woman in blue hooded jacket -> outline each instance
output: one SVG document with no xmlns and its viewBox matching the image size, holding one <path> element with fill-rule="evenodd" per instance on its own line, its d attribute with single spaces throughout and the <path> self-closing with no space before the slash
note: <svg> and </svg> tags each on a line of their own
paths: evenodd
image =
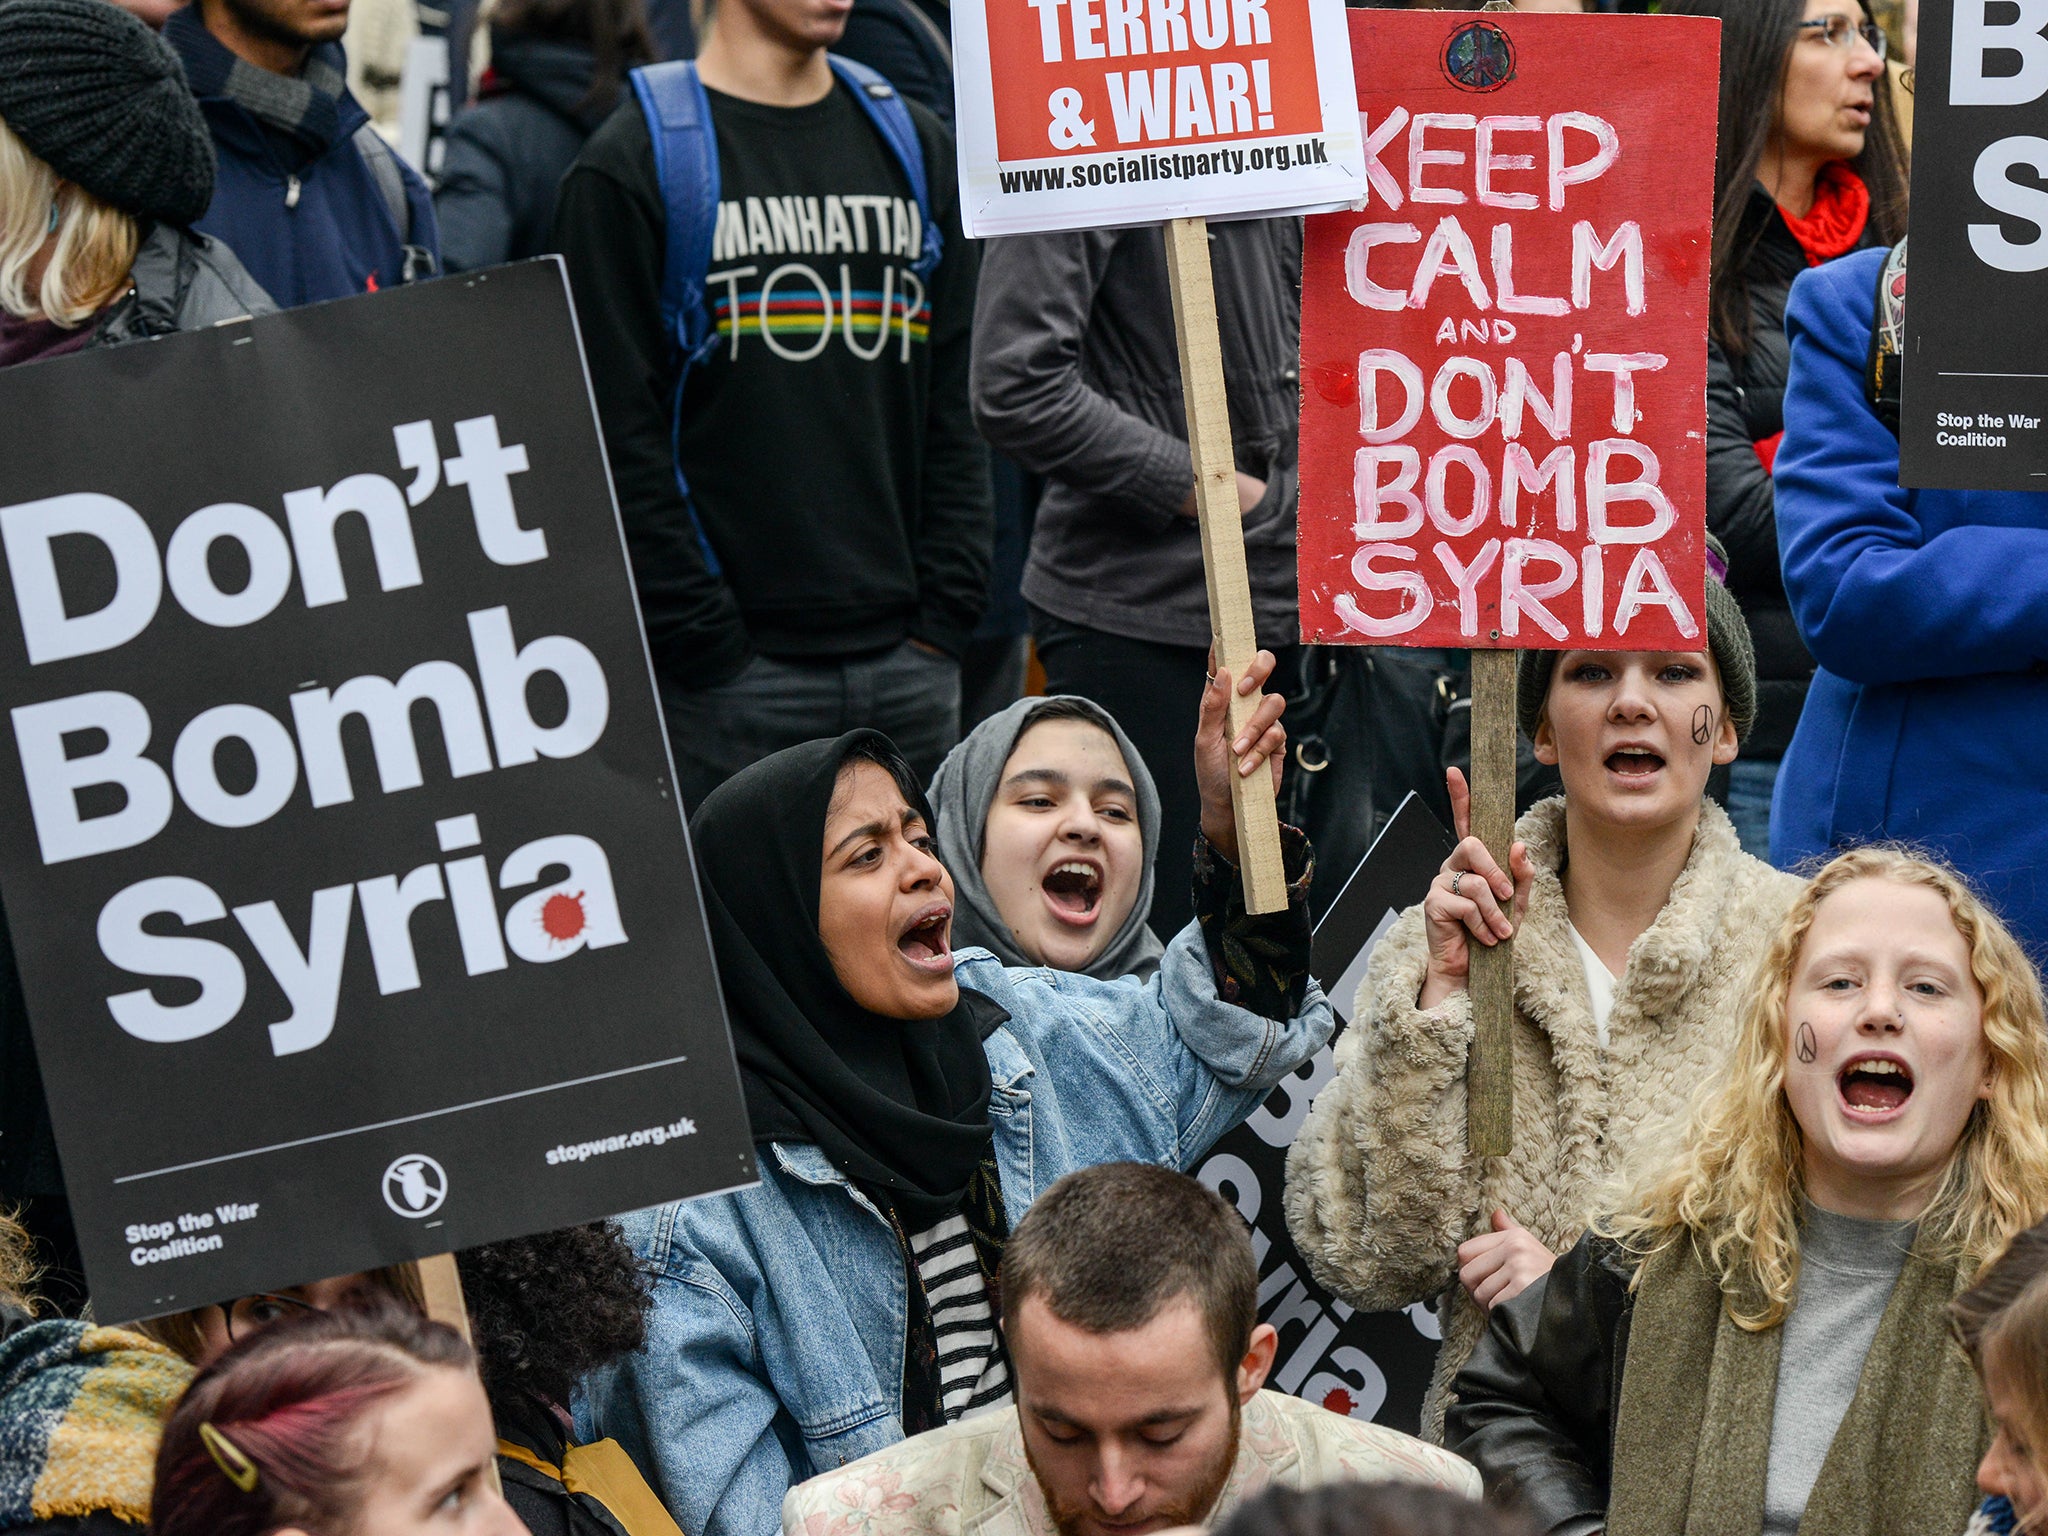
<svg viewBox="0 0 2048 1536">
<path fill-rule="evenodd" d="M 1780 778 L 1773 816 L 1772 860 L 1783 868 L 1842 845 L 1881 838 L 1929 846 L 1973 879 L 2040 961 L 2048 950 L 2048 684 L 2048 493 L 1901 489 L 1898 439 L 1875 412 L 1865 381 L 1886 252 L 1870 250 L 1800 275 L 1786 314 L 1793 358 L 1785 407 L 1786 433 L 1776 464 L 1776 505 L 1786 591 L 1818 670 Z"/>
</svg>

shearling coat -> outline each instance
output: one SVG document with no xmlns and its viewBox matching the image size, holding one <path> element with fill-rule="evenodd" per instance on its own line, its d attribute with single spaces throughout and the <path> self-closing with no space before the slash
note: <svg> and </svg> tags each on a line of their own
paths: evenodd
<svg viewBox="0 0 2048 1536">
<path fill-rule="evenodd" d="M 813 1478 L 790 1490 L 783 1500 L 781 1536 L 1058 1536 L 1058 1526 L 1027 1460 L 1018 1409 L 1014 1405 L 950 1423 Z M 1469 1462 L 1383 1426 L 1332 1413 L 1318 1404 L 1266 1389 L 1255 1394 L 1243 1409 L 1235 1461 L 1205 1523 L 1220 1527 L 1238 1509 L 1268 1488 L 1314 1489 L 1338 1482 L 1413 1482 L 1477 1499 L 1481 1478 Z"/>
<path fill-rule="evenodd" d="M 1406 910 L 1378 947 L 1358 996 L 1355 1027 L 1336 1046 L 1336 1076 L 1317 1098 L 1288 1159 L 1285 1200 L 1291 1234 L 1319 1280 L 1357 1308 L 1379 1310 L 1436 1300 L 1444 1339 L 1424 1414 L 1424 1433 L 1439 1439 L 1449 1385 L 1485 1327 L 1485 1314 L 1456 1283 L 1456 1246 L 1490 1228 L 1491 1212 L 1501 1208 L 1559 1254 L 1581 1237 L 1598 1193 L 1645 1131 L 1683 1105 L 1732 1042 L 1749 975 L 1802 882 L 1742 852 L 1725 811 L 1706 801 L 1690 855 L 1657 919 L 1632 945 L 1610 1017 L 1610 1044 L 1602 1049 L 1559 878 L 1565 859 L 1565 803 L 1560 797 L 1534 806 L 1516 826 L 1536 869 L 1528 909 L 1515 941 L 1514 1153 L 1482 1163 L 1467 1154 L 1465 1069 L 1473 1028 L 1470 998 L 1463 990 L 1431 1011 L 1417 1008 L 1429 955 L 1421 906 Z"/>
</svg>

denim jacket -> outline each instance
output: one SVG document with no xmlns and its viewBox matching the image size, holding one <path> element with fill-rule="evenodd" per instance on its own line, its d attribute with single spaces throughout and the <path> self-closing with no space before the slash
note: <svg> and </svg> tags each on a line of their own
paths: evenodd
<svg viewBox="0 0 2048 1536">
<path fill-rule="evenodd" d="M 578 1433 L 619 1439 L 690 1536 L 776 1536 L 784 1494 L 792 1485 L 901 1441 L 901 1389 L 909 1308 L 903 1254 L 887 1218 L 810 1144 L 774 1144 L 764 1150 L 757 1187 L 625 1216 L 626 1237 L 654 1277 L 654 1302 L 642 1351 L 590 1379 L 579 1398 Z M 1159 972 L 1144 984 L 1041 969 L 1010 969 L 979 948 L 957 953 L 958 982 L 993 999 L 1010 1015 L 984 1042 L 993 1080 L 994 1153 L 1013 1224 L 1041 1191 L 1069 1171 L 1106 1161 L 1137 1160 L 1186 1169 L 1322 1045 L 1333 1030 L 1331 1008 L 1312 981 L 1297 1016 L 1278 1023 L 1222 1001 L 1200 931 L 1192 923 L 1166 950 Z"/>
</svg>

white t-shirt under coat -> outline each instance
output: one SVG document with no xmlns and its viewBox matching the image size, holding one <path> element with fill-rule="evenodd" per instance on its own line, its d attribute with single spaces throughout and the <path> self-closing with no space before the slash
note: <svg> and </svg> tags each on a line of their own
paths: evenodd
<svg viewBox="0 0 2048 1536">
<path fill-rule="evenodd" d="M 1572 939 L 1583 964 L 1599 1046 L 1605 1050 L 1610 1044 L 1609 1021 L 1614 1006 L 1618 980 L 1579 932 L 1575 925 L 1569 925 Z"/>
</svg>

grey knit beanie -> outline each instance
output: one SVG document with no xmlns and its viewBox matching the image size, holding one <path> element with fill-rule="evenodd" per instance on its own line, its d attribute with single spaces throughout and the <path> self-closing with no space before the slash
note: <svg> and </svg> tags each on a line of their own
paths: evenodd
<svg viewBox="0 0 2048 1536">
<path fill-rule="evenodd" d="M 1708 534 L 1708 576 L 1706 582 L 1706 619 L 1709 648 L 1719 672 L 1729 717 L 1740 741 L 1746 741 L 1757 714 L 1757 672 L 1753 641 L 1742 611 L 1724 584 L 1728 557 L 1718 538 Z M 1517 714 L 1522 732 L 1533 738 L 1540 720 L 1560 652 L 1555 650 L 1525 650 L 1518 655 Z"/>
<path fill-rule="evenodd" d="M 0 0 L 0 121 L 59 176 L 112 206 L 137 217 L 188 226 L 204 214 L 212 198 L 216 161 L 209 131 L 174 52 L 138 19 L 106 0 Z"/>
</svg>

